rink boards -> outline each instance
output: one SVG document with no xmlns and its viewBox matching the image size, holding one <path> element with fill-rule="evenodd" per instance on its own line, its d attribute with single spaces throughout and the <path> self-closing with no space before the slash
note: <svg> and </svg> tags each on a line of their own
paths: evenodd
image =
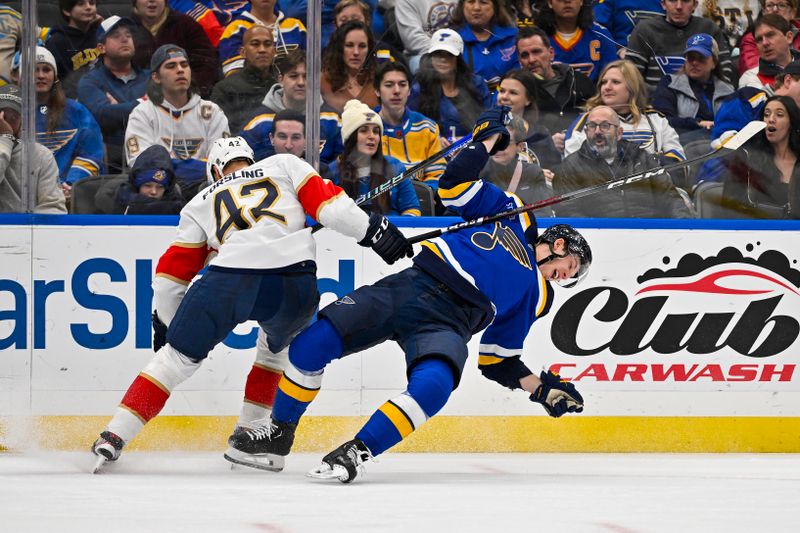
<svg viewBox="0 0 800 533">
<path fill-rule="evenodd" d="M 532 370 L 550 366 L 575 383 L 586 399 L 585 413 L 552 421 L 520 391 L 508 391 L 482 377 L 475 366 L 478 338 L 473 339 L 464 379 L 443 411 L 402 446 L 409 451 L 800 451 L 800 225 L 794 222 L 636 221 L 574 221 L 592 244 L 595 260 L 586 282 L 573 290 L 557 288 L 553 309 L 531 329 L 523 357 Z M 174 236 L 175 217 L 32 217 L 0 215 L 0 383 L 0 444 L 12 441 L 15 433 L 31 428 L 45 447 L 72 449 L 86 447 L 114 409 L 128 385 L 152 355 L 150 344 L 151 281 L 157 259 Z M 220 449 L 239 409 L 244 381 L 254 356 L 255 325 L 243 324 L 214 351 L 205 365 L 173 394 L 161 416 L 133 444 L 144 449 L 187 448 Z M 350 436 L 379 405 L 405 389 L 403 353 L 393 344 L 385 344 L 333 364 L 326 373 L 322 391 L 300 429 L 299 450 L 324 450 Z M 323 306 L 355 288 L 409 265 L 385 266 L 375 254 L 328 229 L 317 233 L 319 285 Z M 406 234 L 422 232 L 454 219 L 404 219 Z"/>
</svg>

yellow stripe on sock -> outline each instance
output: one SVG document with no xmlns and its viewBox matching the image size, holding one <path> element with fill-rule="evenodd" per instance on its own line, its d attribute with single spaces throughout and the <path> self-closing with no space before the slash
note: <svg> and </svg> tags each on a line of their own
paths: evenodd
<svg viewBox="0 0 800 533">
<path fill-rule="evenodd" d="M 292 398 L 300 402 L 309 403 L 314 400 L 320 389 L 307 389 L 296 384 L 290 380 L 284 375 L 279 382 L 278 388 L 283 392 Z"/>
<path fill-rule="evenodd" d="M 390 402 L 386 402 L 379 409 L 392 423 L 396 427 L 402 438 L 405 438 L 413 432 L 414 428 L 406 414 L 394 404 Z"/>
</svg>

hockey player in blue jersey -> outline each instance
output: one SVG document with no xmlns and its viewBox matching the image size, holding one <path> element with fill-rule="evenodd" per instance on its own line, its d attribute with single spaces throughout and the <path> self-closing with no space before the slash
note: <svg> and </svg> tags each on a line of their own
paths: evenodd
<svg viewBox="0 0 800 533">
<path fill-rule="evenodd" d="M 271 420 L 252 430 L 232 434 L 225 457 L 231 462 L 279 472 L 292 446 L 297 423 L 320 389 L 325 367 L 332 361 L 391 339 L 399 344 L 406 355 L 408 384 L 406 391 L 383 404 L 354 438 L 324 457 L 321 465 L 308 473 L 312 477 L 350 482 L 356 477 L 362 463 L 396 445 L 441 409 L 459 383 L 468 354 L 467 341 L 482 329 L 478 365 L 484 376 L 510 389 L 523 389 L 553 417 L 583 410 L 583 399 L 571 383 L 562 382 L 558 375 L 546 370 L 537 376 L 520 360 L 524 339 L 533 323 L 548 311 L 554 298 L 550 281 L 571 287 L 586 274 L 591 262 L 591 250 L 582 236 L 568 225 L 556 225 L 538 235 L 535 218 L 528 212 L 513 218 L 447 234 L 422 243 L 423 250 L 415 257 L 413 266 L 370 285 L 360 288 L 319 311 L 319 320 L 301 333 L 289 347 L 289 363 L 280 382 Z M 476 177 L 491 155 L 510 143 L 505 123 L 508 107 L 483 112 L 473 132 L 473 142 L 449 163 L 440 181 L 439 193 L 444 204 L 467 220 L 508 210 L 523 205 L 518 198 Z"/>
</svg>

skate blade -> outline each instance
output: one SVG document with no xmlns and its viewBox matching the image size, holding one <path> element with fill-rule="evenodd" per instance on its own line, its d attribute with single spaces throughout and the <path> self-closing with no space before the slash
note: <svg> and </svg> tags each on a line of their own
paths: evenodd
<svg viewBox="0 0 800 533">
<path fill-rule="evenodd" d="M 284 469 L 285 461 L 285 457 L 272 454 L 248 454 L 230 447 L 224 454 L 224 458 L 230 462 L 235 464 L 268 471 L 276 472 L 280 472 Z"/>
<path fill-rule="evenodd" d="M 96 474 L 100 473 L 102 468 L 105 464 L 107 462 L 107 458 L 102 455 L 98 455 L 96 461 L 92 470 L 92 474 Z"/>
<path fill-rule="evenodd" d="M 349 479 L 349 475 L 346 469 L 340 465 L 335 465 L 332 467 L 326 463 L 321 463 L 319 466 L 307 472 L 306 476 L 311 478 L 323 480 L 337 480 L 343 483 L 347 483 Z"/>
</svg>

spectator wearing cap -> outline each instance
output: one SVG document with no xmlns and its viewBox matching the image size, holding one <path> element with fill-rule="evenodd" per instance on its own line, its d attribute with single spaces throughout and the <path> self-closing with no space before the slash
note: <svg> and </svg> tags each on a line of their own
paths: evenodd
<svg viewBox="0 0 800 533">
<path fill-rule="evenodd" d="M 46 46 L 56 59 L 57 73 L 61 81 L 64 92 L 68 98 L 77 98 L 77 91 L 79 79 L 89 71 L 88 67 L 98 56 L 96 30 L 102 18 L 97 12 L 96 0 L 57 0 L 62 16 L 66 23 L 56 26 L 51 30 Z"/>
<path fill-rule="evenodd" d="M 146 149 L 137 159 L 128 177 L 128 182 L 120 184 L 110 181 L 99 189 L 95 197 L 95 204 L 99 211 L 109 214 L 178 214 L 186 203 L 176 182 L 175 175 L 169 152 L 163 146 L 153 145 Z"/>
<path fill-rule="evenodd" d="M 447 26 L 457 0 L 397 0 L 395 4 L 395 16 L 398 33 L 404 46 L 405 53 L 408 59 L 410 69 L 414 74 L 418 69 L 422 55 L 428 52 L 431 45 L 431 35 L 437 30 Z"/>
<path fill-rule="evenodd" d="M 158 144 L 163 146 L 170 152 L 178 183 L 188 200 L 206 184 L 205 160 L 212 140 L 229 135 L 228 120 L 217 104 L 203 99 L 191 89 L 192 72 L 186 51 L 175 45 L 163 45 L 156 50 L 151 60 L 151 78 L 148 83 L 147 100 L 136 106 L 130 116 L 125 135 L 125 147 L 128 165 L 132 166 L 141 153 L 149 147 Z"/>
<path fill-rule="evenodd" d="M 240 135 L 247 141 L 254 151 L 256 159 L 259 160 L 274 153 L 269 136 L 276 113 L 286 110 L 292 110 L 301 114 L 305 113 L 306 89 L 306 53 L 302 50 L 295 50 L 287 55 L 276 57 L 275 65 L 278 72 L 278 82 L 269 90 L 261 105 L 253 111 L 253 118 L 248 121 Z M 341 123 L 339 115 L 329 106 L 323 102 L 319 111 L 321 148 L 320 153 L 320 161 L 327 164 L 331 163 L 342 150 Z"/>
<path fill-rule="evenodd" d="M 775 76 L 791 62 L 800 58 L 800 52 L 792 49 L 792 42 L 793 38 L 792 27 L 786 19 L 776 14 L 769 13 L 758 18 L 753 31 L 759 55 L 758 66 L 750 69 L 743 73 L 739 81 L 739 87 L 753 87 L 764 91 L 769 95 L 773 95 Z"/>
<path fill-rule="evenodd" d="M 27 154 L 30 166 L 30 176 L 26 178 L 22 172 L 22 147 L 18 139 L 22 123 L 22 101 L 18 85 L 6 84 L 0 88 L 0 213 L 19 213 L 28 211 L 27 199 L 23 197 L 26 185 L 34 189 L 35 204 L 29 208 L 35 214 L 67 214 L 64 195 L 59 184 L 58 167 L 50 150 L 35 142 Z"/>
<path fill-rule="evenodd" d="M 51 150 L 57 162 L 61 182 L 67 202 L 71 199 L 71 187 L 79 179 L 104 173 L 104 149 L 101 131 L 90 111 L 80 103 L 65 96 L 56 74 L 56 63 L 52 54 L 45 47 L 36 47 L 35 85 L 37 98 L 36 117 L 37 142 Z"/>
<path fill-rule="evenodd" d="M 633 62 L 644 78 L 649 90 L 654 90 L 663 75 L 677 72 L 685 61 L 682 54 L 687 38 L 700 33 L 710 34 L 718 44 L 720 68 L 726 81 L 732 80 L 731 50 L 727 38 L 716 21 L 692 15 L 698 5 L 698 0 L 661 0 L 666 14 L 643 20 L 635 25 L 629 37 L 625 58 Z"/>
<path fill-rule="evenodd" d="M 223 74 L 227 76 L 244 67 L 244 60 L 241 51 L 245 31 L 255 25 L 262 25 L 272 30 L 276 49 L 278 55 L 284 55 L 298 49 L 305 49 L 306 43 L 306 28 L 300 20 L 286 17 L 276 6 L 276 0 L 251 0 L 249 9 L 236 16 L 225 29 L 219 43 L 219 51 Z"/>
<path fill-rule="evenodd" d="M 503 74 L 519 66 L 517 57 L 516 42 L 517 29 L 514 21 L 506 9 L 504 1 L 499 0 L 458 0 L 450 19 L 451 28 L 457 30 L 464 43 L 464 57 L 474 72 L 484 78 L 490 90 L 496 89 Z"/>
<path fill-rule="evenodd" d="M 90 110 L 100 126 L 106 147 L 109 172 L 116 173 L 122 172 L 124 158 L 123 149 L 124 137 L 129 115 L 144 96 L 150 73 L 148 69 L 141 69 L 132 63 L 135 51 L 131 30 L 135 23 L 130 19 L 117 16 L 113 16 L 104 20 L 98 29 L 98 49 L 101 59 L 89 73 L 80 80 L 79 87 L 79 101 Z"/>
<path fill-rule="evenodd" d="M 170 9 L 166 4 L 166 0 L 133 0 L 132 18 L 137 24 L 133 31 L 136 52 L 132 62 L 142 68 L 147 67 L 156 49 L 166 44 L 176 45 L 187 51 L 195 85 L 198 92 L 202 97 L 208 97 L 219 77 L 219 61 L 217 51 L 209 40 L 202 27 L 190 16 Z"/>
<path fill-rule="evenodd" d="M 710 134 L 714 124 L 714 116 L 726 98 L 735 92 L 734 87 L 723 79 L 718 56 L 718 45 L 710 35 L 701 33 L 689 38 L 684 52 L 685 64 L 677 73 L 663 77 L 659 83 L 653 97 L 653 107 L 665 115 L 672 127 L 676 130 L 683 145 L 696 140 L 710 141 Z"/>
<path fill-rule="evenodd" d="M 407 105 L 411 90 L 411 78 L 409 70 L 402 63 L 386 62 L 379 66 L 374 79 L 374 87 L 380 103 L 378 109 L 383 125 L 383 136 L 382 140 L 384 155 L 395 157 L 409 167 L 431 157 L 442 149 L 438 124 L 431 119 L 415 111 L 409 109 Z M 443 158 L 430 165 L 415 178 L 430 186 L 434 191 L 438 189 L 438 182 L 446 166 L 446 162 Z"/>
<path fill-rule="evenodd" d="M 342 119 L 342 137 L 344 144 L 344 151 L 330 167 L 331 180 L 343 188 L 350 197 L 355 198 L 372 190 L 404 171 L 405 167 L 402 162 L 390 156 L 383 155 L 382 142 L 383 125 L 380 115 L 358 100 L 351 100 L 346 104 Z M 404 180 L 390 190 L 389 195 L 384 194 L 361 206 L 365 211 L 393 215 L 419 216 L 421 213 L 419 200 L 410 180 Z"/>
<path fill-rule="evenodd" d="M 231 131 L 239 132 L 253 115 L 253 109 L 261 103 L 268 92 L 276 82 L 275 72 L 273 66 L 276 50 L 272 31 L 265 26 L 255 25 L 250 28 L 244 33 L 241 54 L 244 58 L 244 67 L 219 81 L 215 86 L 210 98 L 222 108 L 229 120 Z"/>
<path fill-rule="evenodd" d="M 439 126 L 442 145 L 446 147 L 456 139 L 471 133 L 473 125 L 482 111 L 491 104 L 491 96 L 484 79 L 473 73 L 463 58 L 464 43 L 460 35 L 453 29 L 436 30 L 431 39 L 431 45 L 427 54 L 422 57 L 416 80 L 412 87 L 408 107 L 436 121 Z"/>
</svg>

